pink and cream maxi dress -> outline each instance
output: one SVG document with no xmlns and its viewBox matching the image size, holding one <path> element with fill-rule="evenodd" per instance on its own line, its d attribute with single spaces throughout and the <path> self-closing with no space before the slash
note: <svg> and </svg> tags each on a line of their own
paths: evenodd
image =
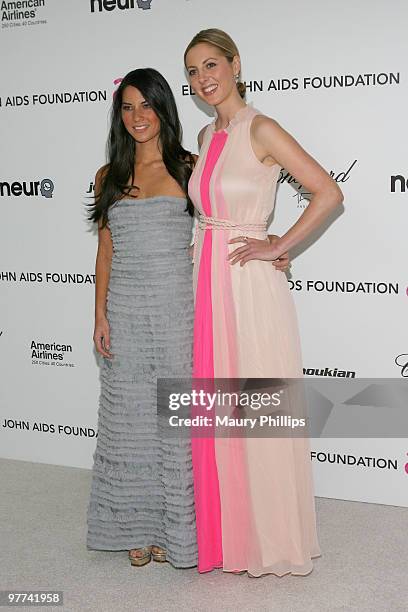
<svg viewBox="0 0 408 612">
<path fill-rule="evenodd" d="M 194 378 L 299 378 L 303 375 L 296 313 L 285 274 L 266 261 L 253 260 L 243 266 L 230 264 L 226 256 L 239 245 L 227 243 L 231 238 L 243 235 L 260 239 L 267 239 L 267 220 L 272 213 L 280 166 L 267 167 L 256 158 L 251 145 L 250 130 L 253 117 L 260 113 L 249 105 L 239 110 L 225 130 L 215 131 L 215 121 L 206 128 L 199 158 L 189 183 L 189 194 L 199 214 L 194 250 L 195 323 L 194 328 Z M 281 576 L 288 573 L 306 575 L 313 570 L 312 558 L 321 556 L 317 536 L 309 442 L 307 438 L 220 438 L 216 437 L 192 438 L 192 450 L 199 562 L 198 568 L 201 573 L 217 568 L 234 572 L 247 570 L 253 577 L 271 573 Z"/>
</svg>

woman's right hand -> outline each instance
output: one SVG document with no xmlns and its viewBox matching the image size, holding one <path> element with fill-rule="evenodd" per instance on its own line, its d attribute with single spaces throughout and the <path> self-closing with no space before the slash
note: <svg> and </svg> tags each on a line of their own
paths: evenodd
<svg viewBox="0 0 408 612">
<path fill-rule="evenodd" d="M 106 317 L 99 317 L 95 322 L 94 334 L 93 339 L 96 350 L 103 356 L 108 358 L 112 358 L 114 356 L 109 352 L 110 346 L 110 330 L 108 321 Z"/>
</svg>

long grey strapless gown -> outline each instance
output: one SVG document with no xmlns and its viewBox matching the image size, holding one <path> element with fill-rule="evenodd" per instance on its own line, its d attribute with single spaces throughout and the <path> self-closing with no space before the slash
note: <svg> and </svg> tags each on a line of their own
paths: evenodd
<svg viewBox="0 0 408 612">
<path fill-rule="evenodd" d="M 156 377 L 190 377 L 192 369 L 192 344 L 194 315 L 191 259 L 187 252 L 191 237 L 192 219 L 185 210 L 186 199 L 161 196 L 142 200 L 125 199 L 115 203 L 109 210 L 109 224 L 114 248 L 107 301 L 107 315 L 110 326 L 112 360 L 104 358 L 101 368 L 101 391 L 98 418 L 98 435 L 95 453 L 88 516 L 87 548 L 116 551 L 155 545 L 165 548 L 168 552 L 167 558 L 176 567 L 194 567 L 197 563 L 197 552 L 190 440 L 177 438 L 161 440 L 157 430 Z"/>
</svg>

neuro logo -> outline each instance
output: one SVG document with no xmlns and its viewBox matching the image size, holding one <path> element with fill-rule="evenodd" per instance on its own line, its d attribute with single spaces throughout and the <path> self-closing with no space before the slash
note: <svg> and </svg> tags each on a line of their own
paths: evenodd
<svg viewBox="0 0 408 612">
<path fill-rule="evenodd" d="M 391 178 L 390 189 L 391 193 L 395 193 L 397 191 L 400 193 L 405 193 L 408 189 L 408 179 L 407 179 L 402 175 L 392 175 Z"/>
<path fill-rule="evenodd" d="M 16 197 L 23 196 L 27 196 L 27 197 L 40 195 L 47 199 L 52 198 L 55 186 L 53 181 L 49 178 L 45 178 L 39 181 L 13 181 L 15 182 L 0 181 L 0 197 L 8 197 L 12 196 Z"/>
<path fill-rule="evenodd" d="M 52 198 L 54 189 L 54 183 L 49 179 L 43 179 L 41 182 L 40 187 L 40 191 L 42 196 L 46 198 Z"/>
<path fill-rule="evenodd" d="M 143 10 L 147 10 L 151 9 L 152 0 L 131 0 L 90 0 L 90 5 L 91 13 L 94 13 L 96 10 L 100 12 L 105 11 L 111 12 L 117 8 L 120 10 L 124 10 L 133 9 L 137 8 Z"/>
<path fill-rule="evenodd" d="M 402 377 L 408 377 L 408 354 L 400 354 L 395 358 L 395 362 L 397 366 L 399 366 L 401 370 L 400 372 Z"/>
</svg>

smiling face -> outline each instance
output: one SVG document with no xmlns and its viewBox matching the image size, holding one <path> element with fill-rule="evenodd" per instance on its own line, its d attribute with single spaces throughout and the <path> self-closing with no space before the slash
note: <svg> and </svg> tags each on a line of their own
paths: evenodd
<svg viewBox="0 0 408 612">
<path fill-rule="evenodd" d="M 122 97 L 121 115 L 124 126 L 130 135 L 139 143 L 145 143 L 151 140 L 159 137 L 160 131 L 160 121 L 157 115 L 138 89 L 129 85 L 123 90 Z"/>
<path fill-rule="evenodd" d="M 198 96 L 209 104 L 215 106 L 220 104 L 232 96 L 239 96 L 235 81 L 234 75 L 239 74 L 240 68 L 240 61 L 238 56 L 234 56 L 233 60 L 229 61 L 216 46 L 205 43 L 199 43 L 190 49 L 186 56 L 186 66 L 189 77 L 191 87 Z"/>
</svg>

